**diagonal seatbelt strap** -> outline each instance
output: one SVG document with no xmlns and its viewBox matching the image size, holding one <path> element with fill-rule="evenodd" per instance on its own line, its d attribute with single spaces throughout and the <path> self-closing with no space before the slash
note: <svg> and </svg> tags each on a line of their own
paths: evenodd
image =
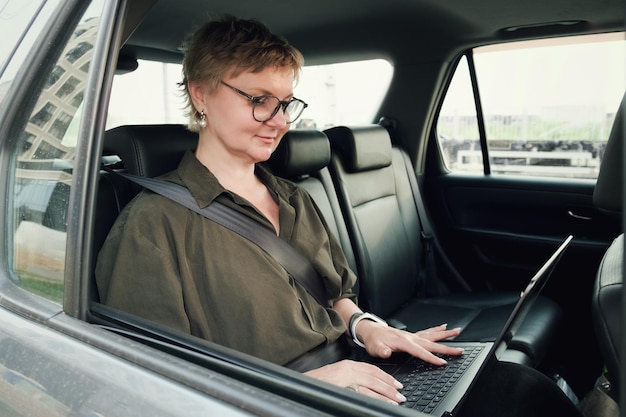
<svg viewBox="0 0 626 417">
<path fill-rule="evenodd" d="M 323 289 L 321 278 L 309 260 L 288 243 L 266 228 L 247 216 L 232 209 L 217 201 L 214 201 L 206 207 L 200 208 L 188 189 L 180 185 L 167 181 L 124 173 L 111 170 L 106 170 L 123 177 L 149 190 L 164 196 L 209 219 L 229 229 L 256 244 L 275 259 L 295 280 L 301 284 L 318 303 L 324 307 L 328 307 L 328 300 Z"/>
</svg>

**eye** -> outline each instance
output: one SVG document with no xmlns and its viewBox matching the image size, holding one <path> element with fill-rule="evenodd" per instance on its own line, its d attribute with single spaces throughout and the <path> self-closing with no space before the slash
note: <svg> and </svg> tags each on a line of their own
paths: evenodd
<svg viewBox="0 0 626 417">
<path fill-rule="evenodd" d="M 266 105 L 273 100 L 270 100 L 274 97 L 270 96 L 259 96 L 257 97 L 253 97 L 252 102 L 257 105 Z"/>
</svg>

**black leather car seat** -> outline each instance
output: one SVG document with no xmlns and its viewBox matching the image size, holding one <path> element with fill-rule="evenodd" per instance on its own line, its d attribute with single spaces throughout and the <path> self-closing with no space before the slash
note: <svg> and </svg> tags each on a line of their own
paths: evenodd
<svg viewBox="0 0 626 417">
<path fill-rule="evenodd" d="M 353 251 L 353 247 L 328 167 L 331 157 L 329 140 L 324 133 L 317 131 L 295 130 L 287 133 L 266 165 L 277 175 L 294 181 L 309 192 L 319 208 L 331 230 L 335 233 L 341 243 L 349 263 L 355 271 L 359 271 Z M 114 167 L 133 174 L 154 177 L 175 169 L 186 150 L 195 148 L 198 136 L 181 125 L 133 125 L 119 127 L 106 132 L 103 155 L 119 157 L 120 161 L 115 163 Z M 490 322 L 490 317 L 499 317 L 490 313 L 513 304 L 518 294 L 510 294 L 510 299 L 502 295 L 497 299 L 498 305 L 489 297 L 484 299 L 477 295 L 469 301 L 461 297 L 459 304 L 451 296 L 445 304 L 439 304 L 437 300 L 430 300 L 419 305 L 418 314 L 437 320 L 448 318 L 451 325 L 472 322 L 468 317 L 482 314 L 482 318 L 470 323 L 474 329 L 470 332 L 466 330 L 467 340 L 480 340 L 483 333 L 488 334 L 499 322 Z M 104 170 L 101 175 L 96 224 L 96 238 L 94 244 L 94 254 L 98 252 L 111 226 L 122 208 L 139 191 L 139 187 Z M 530 365 L 534 362 L 528 354 L 511 350 L 504 356 L 509 360 Z M 535 358 L 543 349 L 532 336 L 526 343 L 532 346 Z M 492 310 L 488 311 L 483 307 L 486 302 Z M 413 315 L 415 310 L 405 310 Z M 404 292 L 399 289 L 397 296 Z M 97 302 L 97 293 L 93 299 Z M 541 329 L 545 324 L 538 324 Z M 400 320 L 405 319 L 399 314 Z"/>
<path fill-rule="evenodd" d="M 592 305 L 592 317 L 598 340 L 599 347 L 607 368 L 607 378 L 611 385 L 610 393 L 616 397 L 619 392 L 621 330 L 623 275 L 624 233 L 616 237 L 605 253 L 599 267 L 597 274 L 593 292 Z M 623 162 L 624 123 L 626 100 L 625 96 L 615 117 L 615 121 L 608 139 L 593 196 L 594 206 L 606 213 L 621 217 L 623 210 L 623 179 L 624 175 Z"/>
<path fill-rule="evenodd" d="M 331 141 L 332 161 L 330 166 L 353 245 L 360 284 L 359 300 L 371 311 L 392 322 L 404 324 L 410 332 L 445 323 L 463 329 L 457 340 L 468 341 L 495 340 L 518 298 L 519 293 L 485 293 L 459 292 L 433 297 L 416 297 L 422 253 L 421 228 L 419 216 L 408 177 L 415 170 L 408 166 L 402 150 L 392 146 L 389 134 L 381 125 L 356 127 L 335 127 L 325 131 Z M 537 366 L 546 353 L 562 317 L 559 307 L 548 298 L 540 298 L 510 345 L 507 360 Z"/>
<path fill-rule="evenodd" d="M 326 223 L 339 241 L 348 262 L 352 270 L 356 272 L 356 263 L 346 225 L 343 219 L 338 199 L 328 167 L 331 157 L 330 144 L 328 138 L 323 132 L 316 130 L 290 130 L 283 137 L 279 145 L 268 161 L 267 165 L 274 175 L 293 181 L 309 193 L 322 214 Z"/>
<path fill-rule="evenodd" d="M 156 177 L 176 168 L 186 150 L 195 148 L 198 140 L 198 135 L 188 130 L 184 125 L 171 124 L 161 125 L 129 125 L 117 127 L 105 132 L 103 148 L 103 164 L 109 168 L 147 177 Z M 137 185 L 102 169 L 100 173 L 98 193 L 96 203 L 95 223 L 92 250 L 91 272 L 95 271 L 95 265 L 98 254 L 114 222 L 122 209 L 142 189 Z M 91 282 L 89 290 L 91 300 L 99 301 L 94 278 Z"/>
<path fill-rule="evenodd" d="M 330 161 L 330 145 L 325 133 L 313 130 L 297 130 L 287 132 L 269 161 L 265 164 L 274 174 L 293 181 L 306 189 L 313 198 L 324 217 L 331 231 L 338 237 L 350 266 L 355 269 L 354 257 L 345 224 L 341 218 L 341 212 L 330 174 L 327 167 Z M 176 168 L 186 150 L 197 147 L 198 135 L 188 130 L 185 126 L 176 124 L 162 124 L 160 125 L 126 125 L 117 127 L 105 132 L 103 151 L 103 160 L 108 162 L 108 168 L 146 177 L 158 177 Z M 140 186 L 102 169 L 100 176 L 93 244 L 93 271 L 95 267 L 95 259 L 109 231 L 123 207 L 141 190 Z M 95 301 L 100 300 L 93 284 L 91 299 Z"/>
</svg>

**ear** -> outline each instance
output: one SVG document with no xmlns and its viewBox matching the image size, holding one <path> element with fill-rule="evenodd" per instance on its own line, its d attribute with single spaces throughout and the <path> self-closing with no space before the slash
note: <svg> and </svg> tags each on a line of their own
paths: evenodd
<svg viewBox="0 0 626 417">
<path fill-rule="evenodd" d="M 188 89 L 191 100 L 194 106 L 198 111 L 202 111 L 206 107 L 205 102 L 205 88 L 201 83 L 188 82 Z"/>
</svg>

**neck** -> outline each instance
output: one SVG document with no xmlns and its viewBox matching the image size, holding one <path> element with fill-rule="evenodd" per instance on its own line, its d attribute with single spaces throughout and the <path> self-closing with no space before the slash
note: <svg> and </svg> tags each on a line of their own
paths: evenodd
<svg viewBox="0 0 626 417">
<path fill-rule="evenodd" d="M 245 161 L 232 155 L 231 153 L 221 151 L 220 147 L 211 147 L 203 146 L 201 141 L 195 153 L 197 158 L 217 179 L 223 187 L 238 194 L 243 195 L 247 194 L 246 190 L 252 189 L 260 183 L 255 174 L 255 163 L 251 161 Z"/>
</svg>

